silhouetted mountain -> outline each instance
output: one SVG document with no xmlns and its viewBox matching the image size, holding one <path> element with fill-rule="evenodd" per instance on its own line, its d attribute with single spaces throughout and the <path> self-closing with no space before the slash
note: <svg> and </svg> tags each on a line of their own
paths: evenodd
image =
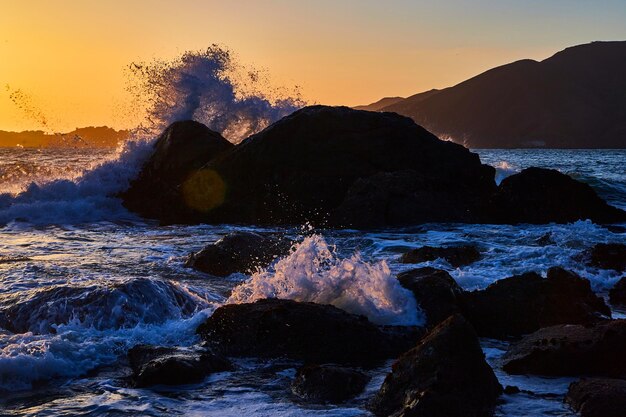
<svg viewBox="0 0 626 417">
<path fill-rule="evenodd" d="M 406 98 L 400 97 L 386 97 L 376 102 L 366 105 L 355 106 L 354 109 L 359 110 L 375 111 L 379 111 L 384 107 L 392 105 L 405 99 Z"/>
<path fill-rule="evenodd" d="M 101 127 L 90 127 L 78 128 L 68 133 L 62 133 L 48 134 L 42 131 L 28 131 L 18 132 L 0 131 L 0 147 L 13 147 L 17 146 L 28 147 L 67 147 L 98 148 L 115 147 L 121 142 L 128 138 L 129 132 L 125 130 L 118 131 L 108 127 L 103 126 Z"/>
<path fill-rule="evenodd" d="M 626 148 L 626 41 L 614 42 L 597 42 L 568 48 L 543 61 L 523 60 L 492 69 L 453 87 L 418 94 L 383 108 L 382 111 L 392 111 L 411 117 L 419 124 L 444 139 L 450 139 L 474 148 L 546 147 L 551 148 Z"/>
</svg>

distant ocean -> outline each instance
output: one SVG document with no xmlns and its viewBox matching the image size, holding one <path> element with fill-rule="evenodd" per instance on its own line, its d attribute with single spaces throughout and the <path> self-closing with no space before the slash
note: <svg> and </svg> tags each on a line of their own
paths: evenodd
<svg viewBox="0 0 626 417">
<path fill-rule="evenodd" d="M 129 388 L 123 378 L 128 370 L 120 366 L 128 349 L 136 344 L 191 345 L 197 341 L 194 331 L 200 321 L 227 299 L 232 289 L 250 277 L 239 275 L 218 279 L 183 267 L 185 256 L 241 226 L 158 226 L 125 210 L 115 195 L 124 190 L 147 155 L 148 145 L 138 144 L 124 151 L 0 148 L 0 415 L 21 416 L 101 415 L 168 416 L 176 415 L 355 416 L 368 415 L 364 405 L 381 384 L 388 367 L 377 369 L 364 394 L 341 406 L 314 406 L 296 402 L 286 393 L 298 364 L 282 361 L 240 360 L 238 370 L 211 376 L 205 382 L 191 386 L 146 390 Z M 551 266 L 563 266 L 590 280 L 595 290 L 604 294 L 620 277 L 619 273 L 587 267 L 575 256 L 597 242 L 626 242 L 626 224 L 605 228 L 584 220 L 571 224 L 534 226 L 433 224 L 363 233 L 349 230 L 319 232 L 296 229 L 286 230 L 299 241 L 299 255 L 285 260 L 293 269 L 308 274 L 301 265 L 324 255 L 334 261 L 347 259 L 357 267 L 354 277 L 367 290 L 367 279 L 357 271 L 394 275 L 408 267 L 397 262 L 398 254 L 414 246 L 470 243 L 480 246 L 484 259 L 458 270 L 440 260 L 423 264 L 445 269 L 466 289 L 482 288 L 498 279 L 528 271 L 544 273 Z M 607 202 L 626 210 L 626 150 L 476 150 L 482 161 L 497 168 L 497 181 L 530 166 L 553 168 L 591 185 Z M 506 345 L 483 339 L 483 348 L 503 385 L 515 385 L 534 393 L 505 397 L 497 412 L 499 416 L 572 415 L 560 400 L 571 380 L 508 376 L 499 369 L 498 359 Z M 84 303 L 77 311 L 66 312 L 63 296 L 51 297 L 20 324 L 28 331 L 14 333 L 2 329 L 2 309 L 30 298 L 40 290 L 52 288 L 88 299 L 91 294 L 104 294 L 109 302 L 95 305 Z M 196 308 L 194 312 L 180 310 L 157 283 L 165 280 L 187 295 Z M 420 310 L 383 312 L 390 324 L 409 324 L 420 319 Z M 152 297 L 143 297 L 112 284 L 142 279 Z M 333 286 L 331 277 L 319 274 L 314 278 Z M 405 295 L 379 293 L 376 297 L 396 297 Z"/>
</svg>

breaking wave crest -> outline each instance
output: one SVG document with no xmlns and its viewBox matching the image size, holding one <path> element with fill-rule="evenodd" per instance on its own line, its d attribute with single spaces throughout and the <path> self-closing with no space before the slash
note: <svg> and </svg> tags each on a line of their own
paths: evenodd
<svg viewBox="0 0 626 417">
<path fill-rule="evenodd" d="M 411 292 L 401 286 L 390 270 L 385 261 L 370 263 L 364 261 L 358 253 L 343 259 L 338 256 L 333 248 L 318 234 L 306 238 L 294 247 L 291 253 L 268 269 L 256 272 L 249 280 L 235 288 L 227 302 L 232 303 L 252 302 L 264 298 L 279 298 L 333 305 L 349 312 L 366 316 L 375 324 L 413 325 L 422 324 L 424 318 L 418 312 L 416 302 Z"/>
</svg>

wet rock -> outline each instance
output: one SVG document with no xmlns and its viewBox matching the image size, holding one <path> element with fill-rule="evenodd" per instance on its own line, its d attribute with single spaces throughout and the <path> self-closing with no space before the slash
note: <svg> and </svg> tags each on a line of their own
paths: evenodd
<svg viewBox="0 0 626 417">
<path fill-rule="evenodd" d="M 618 379 L 596 378 L 585 378 L 570 384 L 565 400 L 581 417 L 626 417 L 626 381 Z"/>
<path fill-rule="evenodd" d="M 612 223 L 626 220 L 626 212 L 611 206 L 601 199 L 589 185 L 578 181 L 556 170 L 532 167 L 525 169 L 520 173 L 509 176 L 502 181 L 493 199 L 494 220 L 505 223 L 527 223 L 538 224 L 554 222 L 559 223 L 565 223 L 588 219 L 600 223 Z"/>
<path fill-rule="evenodd" d="M 626 377 L 626 357 L 623 350 L 626 345 L 626 320 L 608 320 L 591 326 L 575 325 L 561 325 L 544 328 L 524 337 L 518 342 L 512 345 L 503 358 L 503 368 L 506 372 L 514 374 L 530 374 L 564 376 L 589 375 L 599 376 Z"/>
<path fill-rule="evenodd" d="M 295 394 L 312 402 L 331 403 L 339 403 L 347 400 L 361 393 L 370 379 L 371 378 L 362 372 L 352 369 L 331 365 L 308 365 L 299 369 L 292 384 L 292 390 Z"/>
<path fill-rule="evenodd" d="M 227 235 L 215 243 L 208 245 L 200 251 L 189 256 L 184 266 L 190 267 L 217 276 L 223 277 L 237 272 L 248 273 L 259 267 L 267 267 L 275 258 L 288 254 L 292 241 L 278 235 L 263 235 L 253 232 L 237 231 Z"/>
<path fill-rule="evenodd" d="M 533 272 L 499 280 L 482 290 L 464 293 L 462 297 L 462 312 L 473 325 L 479 335 L 486 337 L 503 338 L 531 333 L 543 327 L 559 324 L 584 324 L 593 323 L 611 315 L 610 310 L 601 298 L 593 293 L 589 281 L 561 268 L 555 267 L 548 270 L 546 279 Z"/>
<path fill-rule="evenodd" d="M 481 258 L 480 252 L 473 245 L 462 245 L 464 246 L 441 247 L 436 247 L 424 246 L 410 251 L 402 255 L 401 260 L 402 263 L 419 263 L 429 261 L 433 261 L 440 258 L 444 259 L 452 266 L 456 268 L 470 264 L 477 261 Z"/>
<path fill-rule="evenodd" d="M 333 306 L 276 299 L 263 299 L 254 303 L 225 305 L 217 309 L 197 330 L 204 341 L 218 351 L 228 356 L 274 358 L 283 357 L 315 363 L 329 363 L 367 365 L 376 364 L 385 359 L 391 358 L 408 349 L 419 337 L 421 333 L 417 328 L 393 327 L 391 332 L 374 325 L 362 316 L 350 314 Z"/>
<path fill-rule="evenodd" d="M 616 284 L 609 292 L 609 296 L 611 304 L 618 306 L 626 306 L 626 276 L 620 279 Z"/>
<path fill-rule="evenodd" d="M 459 298 L 463 292 L 462 288 L 458 284 L 446 271 L 428 267 L 414 269 L 400 273 L 397 277 L 402 286 L 412 291 L 420 307 L 426 315 L 427 322 L 427 326 L 431 327 L 446 319 L 451 315 L 459 312 Z"/>
<path fill-rule="evenodd" d="M 595 267 L 603 269 L 611 269 L 620 272 L 626 270 L 626 244 L 612 243 L 608 244 L 600 243 L 591 248 L 584 256 L 587 257 L 589 265 Z"/>
<path fill-rule="evenodd" d="M 138 345 L 129 350 L 128 355 L 129 362 L 133 371 L 133 382 L 136 387 L 145 387 L 155 385 L 175 385 L 188 384 L 200 382 L 211 373 L 232 370 L 232 364 L 225 358 L 209 351 L 199 351 L 188 349 L 169 347 L 159 347 L 144 345 Z"/>
<path fill-rule="evenodd" d="M 188 120 L 173 123 L 161 134 L 155 143 L 153 153 L 150 158 L 144 165 L 137 179 L 132 182 L 130 187 L 122 196 L 126 207 L 146 217 L 159 219 L 163 224 L 172 223 L 193 223 L 199 221 L 199 215 L 193 207 L 194 194 L 190 191 L 189 195 L 184 195 L 185 183 L 209 161 L 234 146 L 218 133 L 195 121 Z M 199 184 L 197 193 L 210 193 L 210 182 L 195 181 Z"/>
<path fill-rule="evenodd" d="M 175 283 L 145 278 L 139 278 L 116 282 L 104 282 L 98 285 L 45 287 L 3 296 L 0 300 L 0 326 L 15 333 L 32 332 L 42 334 L 55 332 L 55 325 L 64 324 L 78 320 L 85 326 L 91 326 L 97 329 L 131 327 L 141 323 L 161 323 L 169 319 L 176 319 L 189 316 L 200 308 L 206 308 L 206 301 Z"/>
<path fill-rule="evenodd" d="M 502 388 L 492 370 L 486 362 L 477 337 L 471 325 L 460 315 L 455 315 L 442 322 L 421 340 L 418 345 L 401 356 L 394 364 L 391 372 L 386 378 L 380 390 L 371 403 L 371 409 L 378 416 L 426 416 L 467 417 L 491 415 L 497 399 L 502 392 Z"/>
</svg>

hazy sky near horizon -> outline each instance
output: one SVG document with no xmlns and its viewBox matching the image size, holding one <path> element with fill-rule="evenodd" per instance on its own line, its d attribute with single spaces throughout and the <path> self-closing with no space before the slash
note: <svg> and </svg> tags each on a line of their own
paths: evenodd
<svg viewBox="0 0 626 417">
<path fill-rule="evenodd" d="M 80 126 L 105 124 L 118 128 L 129 127 L 137 122 L 137 115 L 128 107 L 124 69 L 132 62 L 174 58 L 187 50 L 203 49 L 215 42 L 230 48 L 242 63 L 267 70 L 276 85 L 300 86 L 304 98 L 317 103 L 354 105 L 372 102 L 384 96 L 406 96 L 429 89 L 450 86 L 492 67 L 525 58 L 541 60 L 566 47 L 596 40 L 626 40 L 626 0 L 441 0 L 437 1 L 407 0 L 226 1 L 90 0 L 28 1 L 0 0 L 0 130 L 38 129 L 64 131 Z M 8 96 L 19 89 L 23 109 L 18 109 Z M 40 121 L 46 117 L 47 127 Z"/>
</svg>

